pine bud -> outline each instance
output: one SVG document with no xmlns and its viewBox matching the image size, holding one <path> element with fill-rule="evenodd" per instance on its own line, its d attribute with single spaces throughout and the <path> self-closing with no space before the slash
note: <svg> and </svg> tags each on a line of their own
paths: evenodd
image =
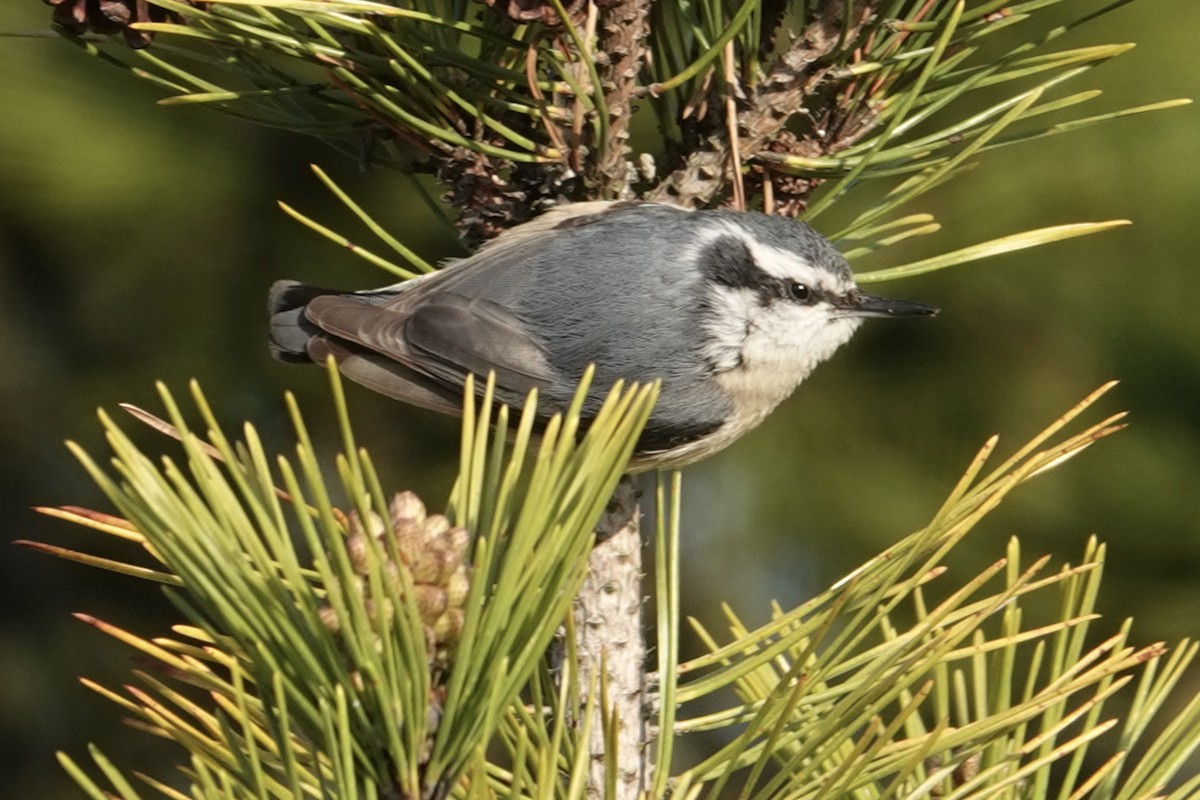
<svg viewBox="0 0 1200 800">
<path fill-rule="evenodd" d="M 461 569 L 450 576 L 445 585 L 445 590 L 448 606 L 454 608 L 461 608 L 465 605 L 470 589 L 470 581 L 465 571 Z"/>
<path fill-rule="evenodd" d="M 318 609 L 318 616 L 323 626 L 331 633 L 337 633 L 341 628 L 341 623 L 334 609 L 330 606 L 323 606 Z"/>
<path fill-rule="evenodd" d="M 470 542 L 470 536 L 467 530 L 461 527 L 450 528 L 440 539 L 443 544 L 443 550 L 449 563 L 454 570 L 464 564 Z"/>
<path fill-rule="evenodd" d="M 416 558 L 408 565 L 414 582 L 418 584 L 437 584 L 442 573 L 442 559 L 441 554 L 437 549 L 427 548 L 417 554 Z"/>
<path fill-rule="evenodd" d="M 426 585 L 419 585 L 415 587 L 416 604 L 422 620 L 427 624 L 434 622 L 446 611 L 448 603 L 447 592 L 438 587 Z"/>
<path fill-rule="evenodd" d="M 389 511 L 394 526 L 398 527 L 403 523 L 410 522 L 419 526 L 424 524 L 426 517 L 426 510 L 425 506 L 418 496 L 412 491 L 404 491 L 394 495 L 389 505 Z"/>
<path fill-rule="evenodd" d="M 424 550 L 427 540 L 423 524 L 409 519 L 395 525 L 395 538 L 397 551 L 407 563 L 411 563 Z"/>
<path fill-rule="evenodd" d="M 360 533 L 355 533 L 346 539 L 346 547 L 348 556 L 356 572 L 363 575 L 368 574 L 368 555 L 369 545 L 366 537 Z"/>
<path fill-rule="evenodd" d="M 429 517 L 426 521 L 424 527 L 427 540 L 431 540 L 439 538 L 447 532 L 451 527 L 448 519 L 444 515 L 436 514 Z"/>
<path fill-rule="evenodd" d="M 450 645 L 457 641 L 463 627 L 464 613 L 461 609 L 451 608 L 441 615 L 434 624 L 432 629 L 434 640 L 441 645 Z"/>
</svg>

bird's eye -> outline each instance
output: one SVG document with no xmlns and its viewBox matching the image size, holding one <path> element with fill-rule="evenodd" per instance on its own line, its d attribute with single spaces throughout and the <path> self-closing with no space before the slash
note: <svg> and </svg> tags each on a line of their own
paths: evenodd
<svg viewBox="0 0 1200 800">
<path fill-rule="evenodd" d="M 793 281 L 787 284 L 787 291 L 790 298 L 798 302 L 808 302 L 812 296 L 812 291 L 807 285 L 802 283 Z"/>
</svg>

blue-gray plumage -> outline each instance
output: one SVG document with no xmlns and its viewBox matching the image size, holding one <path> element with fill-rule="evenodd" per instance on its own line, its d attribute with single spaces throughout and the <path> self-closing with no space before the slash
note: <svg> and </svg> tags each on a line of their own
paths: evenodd
<svg viewBox="0 0 1200 800">
<path fill-rule="evenodd" d="M 661 397 L 638 445 L 634 469 L 683 465 L 715 452 L 761 421 L 817 365 L 847 340 L 864 317 L 930 314 L 936 310 L 917 304 L 869 297 L 858 292 L 846 261 L 830 243 L 806 225 L 790 219 L 730 211 L 689 211 L 669 205 L 641 203 L 585 203 L 561 206 L 502 235 L 476 253 L 433 274 L 382 289 L 355 293 L 329 292 L 282 280 L 271 289 L 271 350 L 281 361 L 323 361 L 332 354 L 347 377 L 385 395 L 444 413 L 459 413 L 465 376 L 495 373 L 498 399 L 516 406 L 536 387 L 545 416 L 565 409 L 587 364 L 596 364 L 596 373 L 584 414 L 592 415 L 615 380 L 662 381 Z"/>
</svg>

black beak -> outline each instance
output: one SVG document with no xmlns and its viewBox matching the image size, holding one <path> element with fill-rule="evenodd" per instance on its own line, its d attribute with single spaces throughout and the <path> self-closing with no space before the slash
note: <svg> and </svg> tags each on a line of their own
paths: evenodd
<svg viewBox="0 0 1200 800">
<path fill-rule="evenodd" d="M 920 303 L 904 300 L 879 297 L 862 294 L 855 294 L 846 298 L 844 303 L 838 306 L 838 315 L 860 317 L 891 317 L 932 316 L 938 314 L 940 309 Z"/>
</svg>

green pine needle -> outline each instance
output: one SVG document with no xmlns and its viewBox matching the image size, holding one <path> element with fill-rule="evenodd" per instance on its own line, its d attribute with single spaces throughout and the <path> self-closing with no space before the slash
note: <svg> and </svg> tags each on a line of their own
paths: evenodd
<svg viewBox="0 0 1200 800">
<path fill-rule="evenodd" d="M 1007 236 L 940 255 L 884 269 L 856 274 L 855 279 L 857 283 L 870 283 L 898 279 L 970 263 L 982 259 L 1068 239 L 1100 232 L 1132 224 L 1127 220 L 1112 220 L 1098 223 L 1078 223 L 1049 227 Z"/>
</svg>

